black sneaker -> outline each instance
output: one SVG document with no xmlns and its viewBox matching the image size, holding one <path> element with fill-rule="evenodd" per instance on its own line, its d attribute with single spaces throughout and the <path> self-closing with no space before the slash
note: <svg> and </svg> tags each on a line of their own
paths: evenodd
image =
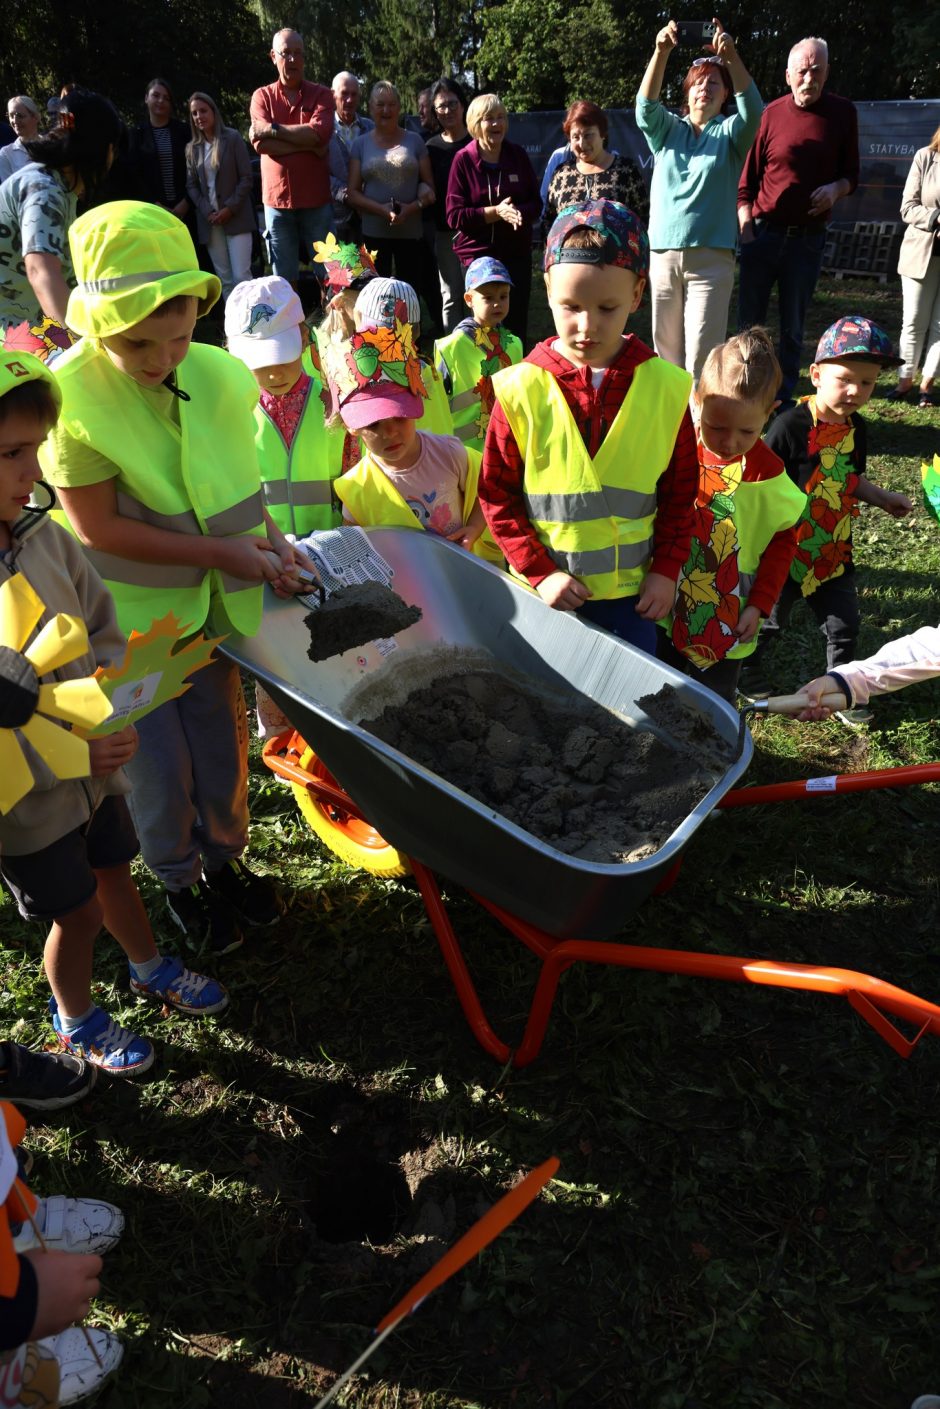
<svg viewBox="0 0 940 1409">
<path fill-rule="evenodd" d="M 231 860 L 218 871 L 205 871 L 205 884 L 216 894 L 228 902 L 247 925 L 260 928 L 269 927 L 277 923 L 284 910 L 283 901 L 274 887 L 267 879 L 256 875 L 240 860 Z"/>
<path fill-rule="evenodd" d="M 0 1042 L 0 1097 L 26 1109 L 53 1110 L 64 1108 L 81 1100 L 91 1091 L 96 1079 L 96 1069 L 84 1061 L 65 1052 L 34 1052 L 14 1041 Z"/>
<path fill-rule="evenodd" d="M 207 940 L 212 953 L 222 956 L 239 948 L 243 942 L 243 936 L 231 908 L 212 892 L 202 880 L 183 890 L 166 890 L 166 899 L 170 916 L 185 934 L 197 944 Z"/>
</svg>

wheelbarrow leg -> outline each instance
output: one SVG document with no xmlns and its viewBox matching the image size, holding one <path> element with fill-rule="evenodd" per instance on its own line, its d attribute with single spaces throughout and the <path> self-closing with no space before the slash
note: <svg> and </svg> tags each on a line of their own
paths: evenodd
<svg viewBox="0 0 940 1409">
<path fill-rule="evenodd" d="M 465 1017 L 474 1035 L 485 1050 L 504 1065 L 511 1056 L 511 1048 L 499 1039 L 490 1025 L 485 1014 L 434 876 L 422 863 L 409 857 L 412 870 Z"/>
</svg>

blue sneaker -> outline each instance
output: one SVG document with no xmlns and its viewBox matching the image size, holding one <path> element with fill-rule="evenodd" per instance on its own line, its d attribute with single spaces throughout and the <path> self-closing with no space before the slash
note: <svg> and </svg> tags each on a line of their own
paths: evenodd
<svg viewBox="0 0 940 1409">
<path fill-rule="evenodd" d="M 156 1000 L 179 1013 L 195 1016 L 210 1016 L 224 1011 L 230 1003 L 227 990 L 215 980 L 192 972 L 176 957 L 165 957 L 154 975 L 146 981 L 138 980 L 131 971 L 130 990 L 140 998 Z"/>
<path fill-rule="evenodd" d="M 96 1007 L 90 1017 L 77 1028 L 68 1033 L 62 1031 L 55 999 L 50 997 L 49 1006 L 53 1026 L 61 1046 L 67 1051 L 111 1075 L 122 1076 L 137 1076 L 147 1071 L 153 1064 L 155 1057 L 154 1048 L 148 1040 L 129 1031 L 114 1020 L 101 1007 Z"/>
</svg>

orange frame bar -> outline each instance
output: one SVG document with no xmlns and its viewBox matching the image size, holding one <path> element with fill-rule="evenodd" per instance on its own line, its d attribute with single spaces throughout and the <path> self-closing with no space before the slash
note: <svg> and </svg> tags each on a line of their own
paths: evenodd
<svg viewBox="0 0 940 1409">
<path fill-rule="evenodd" d="M 843 998 L 901 1058 L 908 1058 L 928 1031 L 940 1037 L 940 1007 L 873 976 L 845 969 L 607 942 L 555 938 L 474 892 L 470 896 L 531 951 L 541 963 L 522 1040 L 515 1051 L 497 1035 L 486 1016 L 434 874 L 421 863 L 409 857 L 418 887 L 466 1020 L 478 1042 L 499 1062 L 520 1067 L 530 1064 L 541 1050 L 561 975 L 575 963 L 588 963 L 809 991 Z M 367 822 L 360 810 L 341 789 L 334 788 L 299 767 L 299 737 L 291 731 L 265 743 L 262 759 L 278 776 L 312 790 L 318 797 Z M 828 792 L 940 780 L 940 764 L 839 776 L 847 788 L 830 788 Z M 734 806 L 819 795 L 803 781 L 729 792 L 721 806 Z M 889 1019 L 901 1019 L 918 1029 L 909 1038 Z M 678 870 L 678 860 L 660 887 L 666 889 Z"/>
</svg>

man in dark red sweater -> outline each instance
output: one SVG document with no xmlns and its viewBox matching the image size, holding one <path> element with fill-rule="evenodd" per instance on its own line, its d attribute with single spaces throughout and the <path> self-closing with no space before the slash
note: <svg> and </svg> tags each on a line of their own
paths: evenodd
<svg viewBox="0 0 940 1409">
<path fill-rule="evenodd" d="M 857 188 L 859 165 L 857 116 L 853 103 L 823 91 L 829 70 L 826 41 L 808 37 L 795 45 L 789 55 L 786 76 L 791 92 L 766 106 L 758 132 L 745 163 L 737 192 L 741 250 L 738 324 L 741 329 L 765 322 L 773 284 L 778 286 L 780 319 L 779 359 L 783 375 L 779 396 L 785 407 L 792 403 L 792 393 L 800 372 L 805 314 L 818 278 L 828 221 L 835 203 Z"/>
</svg>

